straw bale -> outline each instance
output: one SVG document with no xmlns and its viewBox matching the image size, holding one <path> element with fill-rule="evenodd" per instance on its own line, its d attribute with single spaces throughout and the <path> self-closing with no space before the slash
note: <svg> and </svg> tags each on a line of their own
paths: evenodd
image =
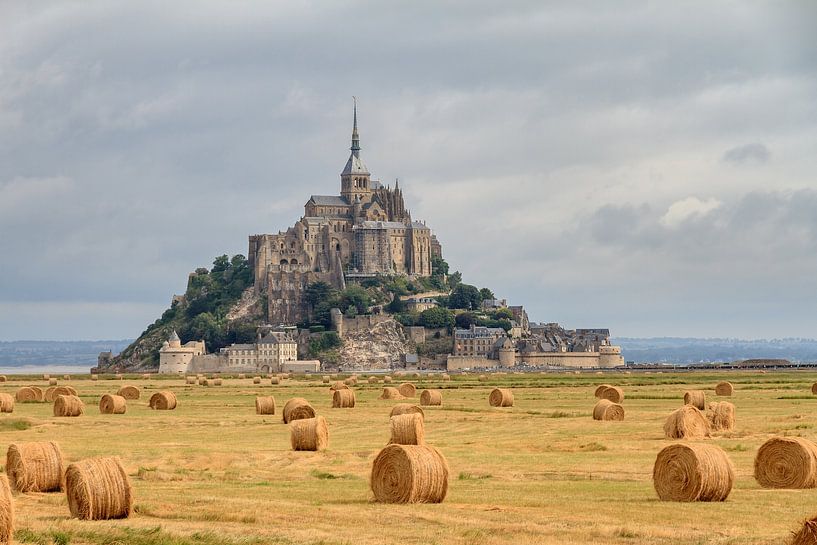
<svg viewBox="0 0 817 545">
<path fill-rule="evenodd" d="M 420 404 L 426 406 L 438 406 L 442 405 L 442 392 L 439 390 L 430 390 L 426 389 L 421 392 L 420 399 Z"/>
<path fill-rule="evenodd" d="M 306 399 L 300 398 L 293 398 L 287 401 L 282 411 L 282 419 L 285 424 L 295 420 L 313 418 L 315 417 L 315 412 L 313 408 Z"/>
<path fill-rule="evenodd" d="M 8 447 L 6 462 L 6 473 L 13 489 L 21 493 L 34 492 L 48 492 L 61 490 L 64 467 L 62 453 L 57 443 L 53 442 L 27 442 L 23 443 L 13 443 Z"/>
<path fill-rule="evenodd" d="M 691 390 L 685 392 L 684 397 L 684 405 L 691 405 L 702 411 L 706 409 L 706 398 L 704 390 Z"/>
<path fill-rule="evenodd" d="M 99 404 L 99 409 L 101 414 L 125 414 L 127 407 L 126 398 L 120 395 L 104 394 L 101 398 Z"/>
<path fill-rule="evenodd" d="M 326 449 L 329 441 L 328 427 L 325 420 L 322 416 L 313 417 L 294 420 L 290 423 L 291 448 L 296 451 L 317 451 Z"/>
<path fill-rule="evenodd" d="M 624 399 L 624 394 L 623 390 L 619 387 L 615 386 L 609 386 L 600 392 L 600 398 L 609 400 L 615 403 L 621 403 Z"/>
<path fill-rule="evenodd" d="M 332 408 L 354 408 L 356 400 L 354 391 L 350 389 L 344 390 L 337 390 L 333 392 Z"/>
<path fill-rule="evenodd" d="M 71 516 L 84 520 L 102 520 L 126 518 L 130 516 L 133 506 L 133 490 L 130 480 L 119 459 L 115 457 L 101 457 L 86 459 L 69 465 L 65 473 L 66 491 Z"/>
<path fill-rule="evenodd" d="M 594 420 L 607 421 L 624 421 L 624 409 L 622 405 L 613 402 L 607 399 L 600 399 L 593 408 L 593 416 Z"/>
<path fill-rule="evenodd" d="M 420 406 L 412 404 L 406 403 L 398 403 L 391 409 L 390 413 L 390 417 L 403 414 L 412 414 L 414 413 L 419 414 L 424 417 L 424 410 Z"/>
<path fill-rule="evenodd" d="M 730 494 L 735 478 L 735 470 L 726 453 L 719 446 L 707 444 L 675 444 L 665 447 L 658 455 L 654 464 L 653 479 L 654 486 L 660 500 L 685 502 L 700 501 L 724 501 Z"/>
<path fill-rule="evenodd" d="M 383 503 L 441 503 L 447 494 L 449 471 L 447 461 L 440 451 L 428 445 L 406 445 L 390 444 L 380 451 L 373 461 L 370 485 L 376 501 Z"/>
<path fill-rule="evenodd" d="M 274 415 L 276 406 L 275 404 L 275 400 L 273 396 L 257 396 L 255 400 L 256 414 L 261 415 Z"/>
<path fill-rule="evenodd" d="M 710 436 L 709 424 L 703 413 L 698 409 L 691 405 L 685 405 L 680 408 L 672 412 L 665 421 L 664 427 L 665 437 L 672 439 L 702 439 Z"/>
<path fill-rule="evenodd" d="M 12 413 L 14 409 L 15 401 L 14 397 L 7 393 L 0 393 L 0 413 Z"/>
<path fill-rule="evenodd" d="M 493 407 L 511 407 L 514 403 L 514 398 L 513 393 L 510 389 L 498 388 L 494 388 L 489 395 L 489 404 Z"/>
<path fill-rule="evenodd" d="M 754 463 L 754 477 L 763 488 L 805 489 L 817 487 L 817 444 L 807 439 L 798 437 L 774 437 L 765 442 L 758 451 Z"/>
<path fill-rule="evenodd" d="M 394 444 L 415 445 L 419 445 L 424 444 L 424 420 L 423 415 L 416 413 L 406 413 L 397 415 L 390 417 L 390 422 L 391 436 L 390 443 Z"/>
<path fill-rule="evenodd" d="M 140 399 L 141 393 L 138 387 L 132 386 L 124 386 L 118 390 L 117 395 L 123 397 L 127 400 L 136 400 Z"/>
<path fill-rule="evenodd" d="M 57 395 L 54 400 L 53 409 L 53 415 L 57 417 L 77 417 L 84 414 L 84 404 L 79 397 L 72 395 Z"/>
<path fill-rule="evenodd" d="M 720 382 L 716 385 L 715 390 L 715 394 L 719 396 L 732 396 L 734 391 L 733 385 L 729 382 L 723 381 L 725 382 Z"/>
<path fill-rule="evenodd" d="M 170 391 L 161 391 L 153 394 L 149 401 L 149 408 L 156 410 L 172 410 L 176 408 L 178 402 L 175 394 Z"/>
<path fill-rule="evenodd" d="M 724 401 L 725 402 L 710 402 L 708 405 L 707 417 L 712 431 L 729 431 L 733 429 L 735 425 L 735 407 L 732 403 Z"/>
</svg>

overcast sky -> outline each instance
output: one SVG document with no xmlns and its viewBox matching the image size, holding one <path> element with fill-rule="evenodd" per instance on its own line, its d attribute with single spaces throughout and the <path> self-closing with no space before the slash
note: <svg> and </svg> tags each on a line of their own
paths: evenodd
<svg viewBox="0 0 817 545">
<path fill-rule="evenodd" d="M 445 259 L 470 282 L 526 307 L 533 321 L 558 321 L 568 327 L 609 327 L 615 336 L 817 337 L 817 1 L 573 2 L 217 2 L 183 1 L 18 2 L 0 0 L 0 340 L 134 338 L 169 305 L 171 294 L 184 292 L 188 272 L 224 253 L 246 255 L 248 234 L 277 232 L 296 222 L 310 194 L 339 194 L 339 174 L 349 154 L 352 95 L 358 96 L 362 155 L 374 176 L 388 184 L 399 178 L 414 218 L 427 221 L 443 245 Z"/>
</svg>

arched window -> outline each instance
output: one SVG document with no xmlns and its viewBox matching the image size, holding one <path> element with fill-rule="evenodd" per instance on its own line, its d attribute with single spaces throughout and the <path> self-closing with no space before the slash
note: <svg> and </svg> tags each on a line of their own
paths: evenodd
<svg viewBox="0 0 817 545">
<path fill-rule="evenodd" d="M 285 259 L 282 259 L 281 261 L 280 259 L 280 265 L 286 265 L 290 263 Z"/>
<path fill-rule="evenodd" d="M 290 264 L 297 265 L 295 264 L 299 264 L 298 263 L 297 259 L 293 258 L 292 260 L 291 258 Z"/>
</svg>

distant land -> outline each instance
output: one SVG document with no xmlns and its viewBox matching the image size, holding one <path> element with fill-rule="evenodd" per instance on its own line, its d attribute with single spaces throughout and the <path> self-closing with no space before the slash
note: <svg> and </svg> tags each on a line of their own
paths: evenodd
<svg viewBox="0 0 817 545">
<path fill-rule="evenodd" d="M 798 338 L 746 340 L 725 338 L 679 338 L 669 337 L 647 338 L 633 338 L 619 337 L 611 340 L 612 343 L 621 346 L 625 361 L 657 363 L 683 364 L 705 362 L 727 362 L 738 360 L 759 358 L 766 359 L 787 359 L 796 363 L 817 362 L 817 339 L 804 339 Z"/>
<path fill-rule="evenodd" d="M 36 341 L 32 340 L 10 341 L 0 341 L 0 366 L 10 367 L 48 365 L 85 365 L 89 367 L 96 365 L 99 352 L 110 351 L 116 354 L 122 350 L 131 343 L 134 339 L 122 339 L 120 340 L 64 341 Z"/>
<path fill-rule="evenodd" d="M 613 343 L 619 345 L 626 361 L 660 363 L 682 364 L 704 362 L 724 362 L 754 358 L 782 358 L 797 362 L 817 362 L 817 339 L 804 339 L 794 338 L 763 340 L 748 340 L 721 338 L 678 338 L 670 337 L 648 338 L 635 338 L 620 337 L 612 339 Z M 14 367 L 48 365 L 96 365 L 98 354 L 103 351 L 110 351 L 116 354 L 132 343 L 133 339 L 76 341 L 0 341 L 0 367 Z"/>
</svg>

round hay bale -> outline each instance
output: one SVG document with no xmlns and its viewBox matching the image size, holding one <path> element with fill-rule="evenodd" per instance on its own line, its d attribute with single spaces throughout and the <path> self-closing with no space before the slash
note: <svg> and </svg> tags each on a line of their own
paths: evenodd
<svg viewBox="0 0 817 545">
<path fill-rule="evenodd" d="M 814 383 L 811 388 L 812 394 L 817 395 L 817 383 Z"/>
<path fill-rule="evenodd" d="M 442 392 L 439 390 L 430 390 L 426 389 L 421 392 L 420 399 L 420 404 L 426 406 L 438 406 L 442 405 Z"/>
<path fill-rule="evenodd" d="M 49 386 L 56 386 L 57 384 L 57 379 L 55 378 L 50 378 L 48 382 Z"/>
<path fill-rule="evenodd" d="M 510 389 L 498 388 L 494 388 L 489 395 L 489 404 L 493 407 L 512 407 L 514 403 L 514 398 L 513 393 Z"/>
<path fill-rule="evenodd" d="M 368 383 L 371 384 L 375 384 L 379 383 L 379 379 L 378 378 L 374 376 L 370 376 L 367 380 Z"/>
<path fill-rule="evenodd" d="M 348 377 L 342 382 L 346 385 L 349 386 L 353 386 L 357 384 L 357 379 L 354 377 Z"/>
<path fill-rule="evenodd" d="M 735 407 L 732 403 L 724 401 L 725 402 L 712 402 L 708 404 L 707 418 L 709 422 L 711 431 L 728 431 L 733 429 L 735 425 Z"/>
<path fill-rule="evenodd" d="M 280 379 L 290 379 L 291 377 L 289 373 L 281 373 L 279 376 Z"/>
<path fill-rule="evenodd" d="M 238 375 L 238 379 L 246 379 L 246 375 L 242 373 L 239 373 Z"/>
<path fill-rule="evenodd" d="M 280 380 L 277 376 L 273 376 L 270 380 L 270 382 L 272 385 L 276 385 L 280 384 Z"/>
<path fill-rule="evenodd" d="M 595 393 L 594 394 L 596 398 L 601 398 L 601 395 L 604 390 L 611 387 L 611 385 L 607 384 L 601 384 L 595 389 Z"/>
<path fill-rule="evenodd" d="M 119 380 L 123 380 L 123 375 L 121 373 L 117 373 L 116 375 L 115 373 L 115 379 Z"/>
<path fill-rule="evenodd" d="M 253 379 L 253 384 L 261 384 L 261 383 L 262 380 L 260 376 L 255 376 Z"/>
<path fill-rule="evenodd" d="M 660 499 L 666 501 L 690 502 L 695 501 L 724 501 L 730 494 L 735 478 L 735 470 L 726 453 L 719 446 L 704 444 L 675 444 L 666 447 L 660 451 L 656 459 L 653 472 L 654 487 Z"/>
<path fill-rule="evenodd" d="M 76 417 L 84 414 L 84 404 L 79 397 L 72 395 L 56 395 L 53 406 L 53 415 L 56 417 Z"/>
<path fill-rule="evenodd" d="M 211 381 L 213 386 L 222 386 L 223 382 L 223 379 L 221 378 L 216 378 Z"/>
<path fill-rule="evenodd" d="M 32 387 L 23 387 L 18 390 L 15 395 L 15 400 L 22 403 L 35 402 L 42 402 L 44 399 L 44 395 L 43 390 L 38 387 Z"/>
<path fill-rule="evenodd" d="M 141 378 L 144 380 L 148 380 L 151 378 L 151 374 L 147 373 L 145 373 L 141 375 Z"/>
<path fill-rule="evenodd" d="M 255 400 L 256 414 L 261 415 L 274 415 L 276 406 L 275 404 L 275 400 L 273 396 L 257 396 Z"/>
<path fill-rule="evenodd" d="M 355 392 L 349 388 L 345 390 L 337 390 L 333 392 L 332 408 L 355 408 Z"/>
<path fill-rule="evenodd" d="M 42 376 L 43 380 L 44 380 L 48 381 L 51 378 L 49 374 L 43 374 Z"/>
<path fill-rule="evenodd" d="M 321 415 L 316 417 L 304 418 L 295 420 L 291 422 L 290 427 L 291 445 L 293 450 L 298 451 L 317 451 L 326 449 L 329 440 L 328 427 L 325 420 Z"/>
<path fill-rule="evenodd" d="M 62 487 L 64 466 L 62 453 L 57 443 L 53 442 L 28 442 L 26 443 L 12 443 L 8 448 L 6 460 L 6 472 L 13 489 L 22 493 L 59 491 Z"/>
<path fill-rule="evenodd" d="M 376 501 L 383 503 L 441 503 L 447 495 L 449 471 L 447 461 L 440 451 L 428 445 L 406 445 L 390 444 L 380 451 L 373 461 L 370 485 Z"/>
<path fill-rule="evenodd" d="M 4 475 L 0 475 L 0 543 L 5 544 L 11 544 L 13 539 L 14 531 L 14 503 L 8 478 Z"/>
<path fill-rule="evenodd" d="M 65 473 L 66 490 L 69 507 L 72 516 L 84 520 L 102 520 L 126 518 L 131 515 L 133 503 L 133 489 L 129 478 L 117 457 L 100 457 L 87 459 L 69 465 Z"/>
<path fill-rule="evenodd" d="M 50 387 L 45 390 L 44 395 L 44 401 L 51 403 L 54 401 L 55 397 L 55 392 L 57 388 L 58 387 Z"/>
<path fill-rule="evenodd" d="M 451 380 L 451 376 L 448 374 L 442 374 L 441 377 L 442 380 L 445 381 L 449 381 Z"/>
<path fill-rule="evenodd" d="M 14 397 L 7 393 L 0 393 L 0 413 L 12 413 L 14 409 L 15 402 Z"/>
<path fill-rule="evenodd" d="M 684 404 L 693 406 L 702 411 L 706 408 L 705 392 L 701 390 L 692 390 L 690 391 L 686 391 L 684 395 Z"/>
<path fill-rule="evenodd" d="M 71 376 L 67 374 L 64 374 L 63 377 L 64 380 L 69 381 L 71 380 Z"/>
<path fill-rule="evenodd" d="M 326 384 L 330 383 L 332 377 L 324 375 L 326 376 L 322 376 L 322 383 Z"/>
<path fill-rule="evenodd" d="M 798 437 L 775 437 L 765 442 L 758 451 L 754 463 L 754 477 L 763 488 L 805 489 L 817 487 L 817 445 L 811 441 Z"/>
<path fill-rule="evenodd" d="M 390 417 L 391 438 L 389 444 L 415 445 L 421 445 L 425 443 L 424 438 L 424 417 L 420 413 L 411 413 L 401 414 Z"/>
<path fill-rule="evenodd" d="M 397 388 L 400 394 L 405 397 L 409 398 L 413 398 L 416 394 L 416 390 L 415 386 L 411 383 L 402 383 Z"/>
<path fill-rule="evenodd" d="M 817 517 L 812 518 L 804 521 L 799 531 L 795 532 L 789 542 L 789 545 L 812 545 L 817 544 Z"/>
<path fill-rule="evenodd" d="M 98 375 L 96 374 L 91 374 L 90 377 L 91 380 L 94 381 L 98 381 Z"/>
<path fill-rule="evenodd" d="M 708 421 L 702 412 L 692 405 L 685 405 L 670 414 L 666 420 L 664 426 L 664 432 L 666 437 L 672 439 L 700 439 L 709 437 L 710 433 Z"/>
<path fill-rule="evenodd" d="M 481 382 L 487 382 L 488 380 L 488 379 L 487 375 L 482 374 L 478 376 L 478 381 Z"/>
<path fill-rule="evenodd" d="M 412 404 L 406 403 L 401 403 L 394 405 L 390 412 L 390 417 L 405 414 L 420 414 L 424 419 L 424 410 L 420 406 Z"/>
<path fill-rule="evenodd" d="M 7 382 L 7 377 L 4 375 L 0 375 L 0 383 L 3 383 Z"/>
<path fill-rule="evenodd" d="M 197 381 L 196 377 L 190 376 L 189 376 L 185 378 L 185 383 L 189 385 L 195 385 Z"/>
<path fill-rule="evenodd" d="M 720 382 L 716 385 L 715 390 L 715 394 L 719 396 L 732 396 L 734 389 L 733 385 L 729 382 L 725 381 L 724 382 Z"/>
<path fill-rule="evenodd" d="M 170 391 L 161 391 L 153 394 L 149 401 L 149 408 L 156 410 L 174 410 L 177 406 L 177 399 L 174 393 Z"/>
<path fill-rule="evenodd" d="M 127 400 L 136 400 L 140 399 L 141 392 L 138 387 L 132 386 L 124 386 L 118 390 L 117 395 L 123 397 Z"/>
<path fill-rule="evenodd" d="M 624 398 L 624 394 L 623 390 L 619 387 L 615 386 L 609 386 L 600 392 L 600 399 L 606 399 L 614 403 L 621 403 Z"/>
<path fill-rule="evenodd" d="M 381 395 L 378 399 L 403 399 L 404 397 L 397 388 L 393 387 L 384 387 Z"/>
<path fill-rule="evenodd" d="M 207 387 L 211 384 L 210 383 L 209 379 L 205 378 L 199 378 L 198 381 L 198 385 Z"/>
<path fill-rule="evenodd" d="M 295 420 L 313 418 L 316 416 L 313 408 L 306 399 L 300 398 L 293 398 L 287 401 L 282 411 L 282 419 L 285 424 Z"/>
<path fill-rule="evenodd" d="M 622 405 L 613 402 L 607 399 L 600 399 L 593 408 L 593 419 L 601 421 L 624 421 L 624 409 Z"/>
<path fill-rule="evenodd" d="M 342 381 L 336 381 L 330 386 L 330 390 L 332 391 L 348 389 L 350 387 Z"/>
<path fill-rule="evenodd" d="M 45 391 L 44 396 L 44 401 L 48 402 L 52 402 L 56 400 L 57 396 L 62 395 L 68 395 L 77 396 L 77 391 L 73 387 L 67 386 L 58 386 L 56 387 L 50 387 Z"/>
<path fill-rule="evenodd" d="M 101 414 L 125 414 L 127 406 L 125 397 L 119 395 L 105 394 L 101 398 L 99 404 L 99 409 Z"/>
<path fill-rule="evenodd" d="M 383 382 L 386 383 L 391 383 L 393 382 L 393 378 L 390 376 L 384 376 L 383 378 Z"/>
</svg>

